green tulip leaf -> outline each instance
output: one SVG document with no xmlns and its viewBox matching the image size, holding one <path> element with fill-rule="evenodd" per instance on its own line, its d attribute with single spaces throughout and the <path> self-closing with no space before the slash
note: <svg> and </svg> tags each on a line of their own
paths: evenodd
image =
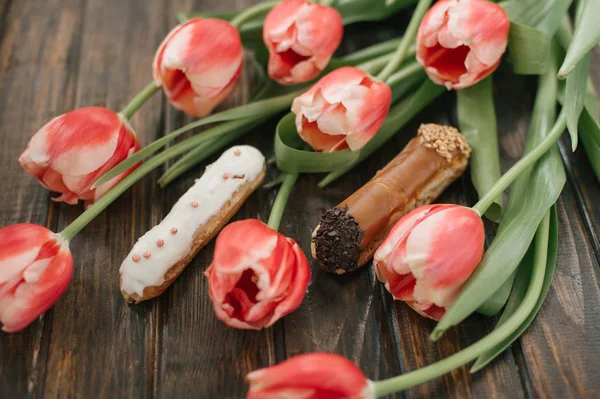
<svg viewBox="0 0 600 399">
<path fill-rule="evenodd" d="M 300 149 L 303 146 L 302 141 L 297 132 L 294 120 L 295 116 L 293 113 L 289 113 L 279 121 L 276 129 L 274 147 L 277 165 L 280 170 L 290 173 L 319 173 L 328 172 L 351 165 L 360 156 L 358 151 L 343 150 L 329 153 L 316 152 Z"/>
<path fill-rule="evenodd" d="M 509 16 L 510 20 L 515 23 L 534 27 L 552 37 L 560 25 L 561 19 L 568 10 L 572 0 L 511 0 L 500 3 Z"/>
<path fill-rule="evenodd" d="M 509 347 L 515 340 L 519 338 L 532 322 L 539 311 L 548 292 L 555 272 L 558 243 L 558 222 L 557 218 L 556 205 L 550 209 L 549 222 L 549 228 L 547 232 L 537 232 L 542 236 L 536 236 L 536 240 L 547 240 L 548 244 L 547 248 L 546 267 L 543 281 L 542 290 L 533 309 L 525 321 L 511 334 L 493 348 L 480 355 L 471 368 L 472 373 L 479 371 Z M 495 328 L 498 329 L 514 314 L 525 298 L 529 284 L 533 263 L 540 257 L 536 253 L 537 246 L 532 244 L 522 261 L 519 267 L 514 285 L 503 312 Z"/>
<path fill-rule="evenodd" d="M 562 65 L 558 73 L 558 77 L 563 79 L 573 71 L 577 65 L 590 51 L 596 45 L 600 42 L 600 23 L 598 23 L 598 17 L 600 14 L 600 1 L 596 0 L 580 0 L 581 4 L 578 11 L 578 17 L 576 21 L 575 31 L 573 37 Z"/>
<path fill-rule="evenodd" d="M 578 122 L 584 107 L 586 88 L 589 74 L 591 59 L 589 52 L 577 65 L 572 72 L 566 78 L 564 106 L 567 120 L 567 127 L 571 136 L 572 150 L 575 151 L 578 141 Z"/>
<path fill-rule="evenodd" d="M 490 76 L 476 85 L 457 91 L 457 104 L 458 122 L 461 132 L 465 137 L 472 149 L 470 160 L 470 169 L 471 179 L 479 197 L 487 193 L 494 184 L 500 178 L 501 172 L 498 145 L 496 119 L 492 89 L 492 77 Z M 490 220 L 497 223 L 500 219 L 503 211 L 503 199 L 500 193 L 484 215 Z"/>
<path fill-rule="evenodd" d="M 513 22 L 511 22 L 509 34 L 508 47 L 509 59 L 512 64 L 514 73 L 526 75 L 541 74 L 547 70 L 550 62 L 551 46 L 550 36 L 541 31 L 529 26 Z"/>
</svg>

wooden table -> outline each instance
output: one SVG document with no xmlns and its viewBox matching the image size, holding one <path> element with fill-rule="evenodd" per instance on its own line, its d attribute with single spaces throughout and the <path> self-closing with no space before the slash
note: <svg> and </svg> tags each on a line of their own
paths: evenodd
<svg viewBox="0 0 600 399">
<path fill-rule="evenodd" d="M 435 344 L 427 340 L 435 322 L 422 318 L 402 303 L 394 303 L 369 267 L 342 277 L 321 272 L 314 263 L 311 286 L 301 307 L 272 328 L 258 332 L 231 330 L 214 317 L 203 274 L 211 259 L 213 246 L 205 248 L 166 293 L 156 300 L 128 306 L 119 294 L 118 267 L 137 238 L 160 220 L 203 169 L 199 167 L 162 191 L 154 183 L 161 169 L 144 178 L 85 229 L 71 244 L 76 268 L 70 288 L 50 311 L 22 332 L 11 334 L 0 333 L 0 398 L 75 397 L 242 398 L 247 388 L 243 378 L 247 372 L 304 352 L 323 351 L 339 352 L 359 365 L 372 380 L 410 371 L 452 354 L 491 331 L 496 320 L 474 315 Z M 51 195 L 21 169 L 16 160 L 32 134 L 53 117 L 78 107 L 97 105 L 118 109 L 151 79 L 152 53 L 172 26 L 178 11 L 242 8 L 252 0 L 0 0 L 0 226 L 31 221 L 59 231 L 83 210 L 50 201 Z M 559 144 L 569 179 L 558 202 L 559 240 L 557 273 L 543 308 L 529 330 L 493 364 L 474 376 L 465 368 L 407 392 L 398 397 L 600 397 L 600 240 L 600 186 L 581 147 L 572 155 L 566 138 Z M 319 176 L 302 176 L 285 214 L 281 232 L 298 240 L 308 254 L 310 233 L 323 212 L 359 187 L 400 150 L 421 122 L 455 123 L 454 95 L 450 92 L 405 127 L 390 144 L 342 180 L 321 191 L 316 186 Z M 536 78 L 516 77 L 501 69 L 495 83 L 503 169 L 508 168 L 522 154 Z M 131 121 L 144 145 L 189 121 L 157 94 Z M 275 193 L 264 189 L 253 196 L 234 218 L 267 218 Z M 476 199 L 467 174 L 439 199 L 470 205 Z M 272 124 L 259 128 L 242 140 L 272 154 Z M 229 105 L 247 100 L 250 76 L 244 75 L 240 89 Z M 597 84 L 600 79 L 600 62 L 593 67 Z M 272 167 L 269 176 L 277 175 Z"/>
</svg>

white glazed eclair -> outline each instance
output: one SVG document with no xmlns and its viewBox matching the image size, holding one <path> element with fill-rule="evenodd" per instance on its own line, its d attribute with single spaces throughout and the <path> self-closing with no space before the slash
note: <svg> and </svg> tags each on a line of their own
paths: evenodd
<svg viewBox="0 0 600 399">
<path fill-rule="evenodd" d="M 250 194 L 259 187 L 265 176 L 265 159 L 260 151 L 250 146 L 236 146 L 224 152 L 216 162 L 208 166 L 202 177 L 182 196 L 162 222 L 150 230 L 138 240 L 120 268 L 120 281 L 121 291 L 126 301 L 138 303 L 158 296 L 170 285 L 201 248 L 213 238 L 224 225 L 236 212 Z"/>
</svg>

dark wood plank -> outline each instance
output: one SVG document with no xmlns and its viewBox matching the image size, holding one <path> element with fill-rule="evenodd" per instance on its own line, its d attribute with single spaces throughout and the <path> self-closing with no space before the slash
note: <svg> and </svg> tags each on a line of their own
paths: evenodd
<svg viewBox="0 0 600 399">
<path fill-rule="evenodd" d="M 244 396 L 247 389 L 244 377 L 249 371 L 276 363 L 274 335 L 278 327 L 257 332 L 232 329 L 216 319 L 208 294 L 206 282 L 203 273 L 211 262 L 214 245 L 212 241 L 198 255 L 169 289 L 157 300 L 160 313 L 156 386 L 154 393 L 156 397 L 198 397 L 239 398 Z M 167 14 L 169 26 L 174 26 L 175 15 L 182 11 L 222 10 L 246 7 L 251 2 L 237 1 L 196 1 L 179 0 L 170 2 Z M 170 208 L 203 172 L 204 166 L 219 157 L 216 155 L 209 160 L 175 181 L 159 194 L 162 204 L 162 216 L 166 215 Z M 252 218 L 266 219 L 273 200 L 266 197 L 264 191 L 254 194 L 240 210 L 233 220 Z M 238 141 L 255 146 L 263 151 L 272 151 L 272 125 L 267 129 L 262 129 Z M 247 101 L 252 85 L 250 71 L 245 71 L 235 93 L 221 108 L 229 107 Z M 170 131 L 187 123 L 191 120 L 169 106 L 167 106 L 165 131 Z"/>
<path fill-rule="evenodd" d="M 519 349 L 522 357 L 521 367 L 526 368 L 534 395 L 542 397 L 548 396 L 563 397 L 597 397 L 600 393 L 600 384 L 596 371 L 599 366 L 600 343 L 596 331 L 600 321 L 600 271 L 598 265 L 599 253 L 598 234 L 600 187 L 582 147 L 572 154 L 570 141 L 566 133 L 560 142 L 561 154 L 564 162 L 568 180 L 558 203 L 559 242 L 556 274 L 548 296 L 539 314 L 528 331 L 521 337 Z M 600 87 L 600 61 L 597 47 L 592 70 L 596 86 Z"/>
<path fill-rule="evenodd" d="M 45 338 L 50 344 L 44 389 L 39 395 L 46 397 L 140 397 L 151 396 L 156 344 L 157 314 L 156 301 L 136 307 L 129 307 L 120 295 L 118 270 L 123 257 L 128 253 L 133 240 L 150 221 L 155 221 L 159 216 L 152 207 L 147 206 L 156 195 L 156 187 L 146 181 L 137 185 L 88 226 L 71 244 L 76 269 L 70 288 L 52 310 L 53 323 L 50 336 Z M 151 80 L 151 64 L 155 48 L 166 32 L 163 0 L 136 0 L 130 1 L 108 0 L 103 2 L 89 1 L 77 21 L 84 21 L 83 27 L 77 33 L 81 40 L 82 50 L 77 68 L 77 85 L 75 107 L 104 106 L 118 110 Z M 162 99 L 158 95 L 132 119 L 132 125 L 143 143 L 147 143 L 163 132 L 160 126 Z M 61 229 L 82 212 L 81 206 L 69 206 L 62 204 L 54 207 L 57 211 L 52 218 Z"/>
<path fill-rule="evenodd" d="M 600 396 L 600 381 L 597 377 L 597 371 L 600 366 L 600 344 L 597 327 L 600 322 L 600 272 L 582 220 L 573 209 L 575 205 L 572 191 L 567 186 L 558 202 L 559 242 L 556 274 L 548 295 L 540 312 L 529 329 L 521 338 L 521 346 L 525 362 L 522 366 L 527 368 L 535 394 L 539 397 L 572 397 L 591 398 Z"/>
<path fill-rule="evenodd" d="M 72 108 L 74 84 L 73 64 L 78 56 L 79 44 L 80 12 L 83 1 L 75 0 L 71 1 L 53 0 L 44 3 L 43 7 L 32 2 L 18 1 L 0 1 L 0 179 L 4 188 L 0 191 L 0 227 L 15 223 L 29 222 L 54 227 L 54 223 L 48 220 L 49 193 L 19 167 L 17 159 L 25 148 L 32 134 L 40 128 L 51 118 Z M 12 334 L 0 333 L 0 397 L 13 398 L 26 396 L 38 391 L 43 387 L 44 373 L 52 318 L 51 314 L 47 314 L 21 332 Z"/>
</svg>

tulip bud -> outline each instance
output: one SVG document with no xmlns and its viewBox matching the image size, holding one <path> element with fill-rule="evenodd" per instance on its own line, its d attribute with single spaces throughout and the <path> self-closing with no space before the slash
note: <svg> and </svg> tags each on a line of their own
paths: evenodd
<svg viewBox="0 0 600 399">
<path fill-rule="evenodd" d="M 174 107 L 194 117 L 200 118 L 209 114 L 231 94 L 241 75 L 243 60 L 243 48 L 238 30 L 225 20 L 195 18 L 174 28 L 163 41 L 156 53 L 153 64 L 154 81 L 162 86 L 167 97 Z"/>
<path fill-rule="evenodd" d="M 483 257 L 485 234 L 483 223 L 479 215 L 473 209 L 456 205 L 426 205 L 418 208 L 407 214 L 395 225 L 374 255 L 374 267 L 379 278 L 396 300 L 404 301 L 423 316 L 439 320 L 452 303 L 462 287 Z"/>
<path fill-rule="evenodd" d="M 140 148 L 136 135 L 117 113 L 101 107 L 88 107 L 71 111 L 52 120 L 36 133 L 19 159 L 20 164 L 29 174 L 40 182 L 45 188 L 63 194 L 53 200 L 76 204 L 81 199 L 88 205 L 97 200 L 135 168 L 134 166 L 120 175 L 92 190 L 91 185 L 100 177 Z"/>
<path fill-rule="evenodd" d="M 248 374 L 246 378 L 251 385 L 246 399 L 261 399 L 265 398 L 276 399 L 298 398 L 307 399 L 332 398 L 370 399 L 375 397 L 374 387 L 372 382 L 366 378 L 362 371 L 346 358 L 335 354 L 325 353 L 310 353 L 293 357 L 277 365 L 257 370 Z"/>
<path fill-rule="evenodd" d="M 232 223 L 223 229 L 217 238 L 213 262 L 205 273 L 208 279 L 210 297 L 217 317 L 231 327 L 243 329 L 259 329 L 270 326 L 282 317 L 299 307 L 304 297 L 310 278 L 310 268 L 305 255 L 295 241 L 282 235 L 256 219 L 249 219 Z"/>
<path fill-rule="evenodd" d="M 0 228 L 0 322 L 4 331 L 9 332 L 19 331 L 31 323 L 55 303 L 68 286 L 73 274 L 73 260 L 67 242 L 60 236 L 41 226 L 33 224 L 18 224 Z"/>
<path fill-rule="evenodd" d="M 384 83 L 376 80 L 363 71 L 353 67 L 344 67 L 333 71 L 322 78 L 307 92 L 294 99 L 292 106 L 292 111 L 296 116 L 296 126 L 299 136 L 316 151 L 332 152 L 349 148 L 354 151 L 363 147 L 378 131 L 385 119 L 391 105 L 392 93 L 390 88 Z"/>
<path fill-rule="evenodd" d="M 498 66 L 507 46 L 510 21 L 506 11 L 499 5 L 489 1 L 479 0 L 440 0 L 430 8 L 423 18 L 417 34 L 417 59 L 424 67 L 431 80 L 450 89 L 459 89 L 471 86 L 491 74 Z"/>
<path fill-rule="evenodd" d="M 269 77 L 281 84 L 288 85 L 306 82 L 316 77 L 328 64 L 333 54 L 340 44 L 343 36 L 343 25 L 342 18 L 338 11 L 331 7 L 304 0 L 284 0 L 273 8 L 266 17 L 263 29 L 263 40 L 270 53 L 268 68 Z"/>
</svg>

